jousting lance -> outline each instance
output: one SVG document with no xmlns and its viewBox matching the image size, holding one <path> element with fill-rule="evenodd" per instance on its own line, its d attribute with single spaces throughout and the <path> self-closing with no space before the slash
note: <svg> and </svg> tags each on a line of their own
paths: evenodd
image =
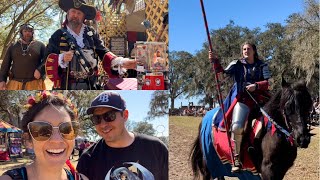
<svg viewBox="0 0 320 180">
<path fill-rule="evenodd" d="M 223 120 L 226 128 L 226 132 L 228 141 L 229 148 L 231 152 L 231 157 L 233 165 L 234 165 L 234 156 L 231 143 L 230 137 L 228 124 L 225 116 L 224 105 L 222 99 L 222 97 L 220 87 L 219 74 L 220 73 L 216 72 L 217 67 L 221 66 L 219 64 L 219 60 L 213 57 L 210 59 L 213 64 L 213 70 L 215 75 L 216 85 L 217 95 L 219 104 L 221 108 L 223 115 Z M 203 16 L 205 26 L 208 40 L 209 44 L 209 48 L 211 52 L 213 52 L 211 40 L 207 22 L 206 15 L 204 7 L 203 0 L 200 0 Z"/>
</svg>

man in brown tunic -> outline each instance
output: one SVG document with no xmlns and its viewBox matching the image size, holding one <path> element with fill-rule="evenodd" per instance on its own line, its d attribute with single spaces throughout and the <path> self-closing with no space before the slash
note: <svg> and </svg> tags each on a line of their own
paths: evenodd
<svg viewBox="0 0 320 180">
<path fill-rule="evenodd" d="M 34 29 L 31 25 L 27 24 L 23 24 L 20 28 L 20 39 L 16 42 L 10 45 L 7 51 L 4 59 L 1 66 L 0 73 L 0 90 L 42 90 L 46 89 L 43 78 L 44 70 L 44 66 L 42 62 L 44 57 L 45 49 L 45 45 L 41 42 L 33 40 L 34 33 Z M 10 81 L 6 84 L 8 76 Z"/>
</svg>

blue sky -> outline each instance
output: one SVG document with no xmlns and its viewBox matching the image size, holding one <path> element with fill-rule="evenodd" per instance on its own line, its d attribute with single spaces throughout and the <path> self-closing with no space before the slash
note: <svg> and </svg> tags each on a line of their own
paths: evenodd
<svg viewBox="0 0 320 180">
<path fill-rule="evenodd" d="M 266 23 L 278 23 L 285 24 L 287 17 L 293 13 L 302 13 L 304 8 L 303 0 L 265 0 L 263 1 L 247 0 L 238 1 L 234 0 L 203 0 L 205 8 L 209 29 L 209 30 L 223 28 L 232 20 L 237 25 L 251 29 L 259 27 L 263 32 L 265 28 Z M 200 4 L 200 0 L 181 1 L 177 0 L 170 0 L 169 5 L 169 40 L 169 51 L 186 51 L 193 54 L 202 48 L 202 44 L 207 41 L 207 37 Z M 193 101 L 195 105 L 198 105 L 198 98 L 194 98 L 188 99 L 182 98 L 180 99 L 176 99 L 175 103 L 175 107 L 180 107 L 182 101 L 182 105 L 188 105 L 188 102 Z"/>
<path fill-rule="evenodd" d="M 123 97 L 127 104 L 127 108 L 129 111 L 129 121 L 139 122 L 144 120 L 150 108 L 149 109 L 149 104 L 151 100 L 151 96 L 154 91 L 115 91 L 117 92 Z M 155 135 L 159 136 L 163 136 L 161 135 L 167 136 L 169 135 L 168 130 L 168 116 L 163 117 L 148 121 L 150 123 L 151 123 L 158 133 Z"/>
<path fill-rule="evenodd" d="M 285 24 L 285 21 L 290 14 L 302 12 L 304 7 L 303 0 L 266 0 L 262 1 L 250 0 L 244 0 L 240 1 L 234 0 L 203 0 L 205 7 L 209 29 L 216 29 L 223 28 L 232 20 L 238 25 L 252 29 L 259 26 L 263 32 L 264 26 L 268 23 L 280 23 Z M 200 4 L 200 0 L 187 0 L 189 1 L 170 0 L 169 5 L 169 29 L 169 38 L 170 36 L 169 47 L 170 51 L 176 50 L 177 51 L 183 50 L 192 53 L 194 53 L 202 48 L 202 45 L 207 39 L 201 8 Z"/>
</svg>

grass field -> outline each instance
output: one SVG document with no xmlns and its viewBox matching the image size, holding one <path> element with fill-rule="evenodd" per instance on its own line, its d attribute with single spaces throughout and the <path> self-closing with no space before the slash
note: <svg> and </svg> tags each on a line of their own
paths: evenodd
<svg viewBox="0 0 320 180">
<path fill-rule="evenodd" d="M 186 180 L 193 179 L 191 168 L 190 164 L 188 159 L 192 143 L 196 137 L 198 132 L 198 126 L 202 119 L 198 117 L 176 116 L 170 116 L 169 125 L 169 167 L 169 178 L 173 180 L 179 180 L 181 179 Z M 320 168 L 319 161 L 319 157 L 320 150 L 319 143 L 320 139 L 319 134 L 319 127 L 311 127 L 314 129 L 310 132 L 314 134 L 311 139 L 311 143 L 307 149 L 298 149 L 298 156 L 293 167 L 288 171 L 284 179 L 287 180 L 316 180 L 320 178 L 319 173 Z M 234 178 L 227 178 L 230 179 L 236 179 Z"/>
</svg>

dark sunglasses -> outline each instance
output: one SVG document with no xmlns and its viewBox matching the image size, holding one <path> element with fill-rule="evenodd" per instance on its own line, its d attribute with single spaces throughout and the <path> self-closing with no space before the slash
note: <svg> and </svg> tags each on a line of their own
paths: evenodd
<svg viewBox="0 0 320 180">
<path fill-rule="evenodd" d="M 91 116 L 91 120 L 94 125 L 96 125 L 100 124 L 102 119 L 106 122 L 111 122 L 115 120 L 116 118 L 116 114 L 117 112 L 121 112 L 123 111 L 112 110 L 114 111 L 110 111 L 100 115 L 93 115 Z"/>
<path fill-rule="evenodd" d="M 55 127 L 50 124 L 51 123 L 40 121 L 36 121 L 32 122 L 29 122 L 28 124 L 28 128 L 29 132 L 34 140 L 39 141 L 46 141 L 50 139 L 53 133 L 53 129 L 58 129 L 59 131 L 59 133 L 63 139 L 67 140 L 71 140 L 75 139 L 78 133 L 80 127 L 79 123 L 75 121 L 65 122 L 64 122 L 58 125 L 60 126 Z"/>
</svg>

